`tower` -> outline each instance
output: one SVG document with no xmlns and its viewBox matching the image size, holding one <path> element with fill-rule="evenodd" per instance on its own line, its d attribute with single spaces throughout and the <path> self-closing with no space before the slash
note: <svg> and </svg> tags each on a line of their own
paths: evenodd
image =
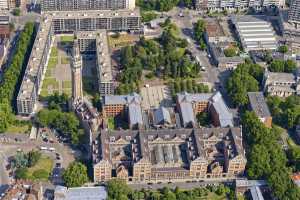
<svg viewBox="0 0 300 200">
<path fill-rule="evenodd" d="M 72 73 L 72 98 L 73 102 L 75 102 L 82 99 L 83 98 L 82 79 L 82 59 L 80 53 L 78 42 L 79 41 L 75 40 L 74 43 L 72 55 L 71 67 Z"/>
</svg>

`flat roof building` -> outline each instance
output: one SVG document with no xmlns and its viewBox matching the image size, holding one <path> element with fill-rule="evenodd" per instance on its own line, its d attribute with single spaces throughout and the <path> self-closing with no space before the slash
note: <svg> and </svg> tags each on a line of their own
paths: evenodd
<svg viewBox="0 0 300 200">
<path fill-rule="evenodd" d="M 290 7 L 288 13 L 288 18 L 289 22 L 295 24 L 299 29 L 300 23 L 300 0 L 292 0 L 290 4 Z"/>
<path fill-rule="evenodd" d="M 246 51 L 257 50 L 273 50 L 277 49 L 277 41 L 274 30 L 270 22 L 266 21 L 264 17 L 258 16 L 233 16 L 232 19 L 233 24 L 235 25 L 236 31 L 238 35 L 243 47 Z"/>
<path fill-rule="evenodd" d="M 115 1 L 109 0 L 41 0 L 41 10 L 42 12 L 57 11 L 69 11 L 90 10 L 109 10 L 128 9 L 134 9 L 135 7 L 135 0 L 113 0 Z"/>
</svg>

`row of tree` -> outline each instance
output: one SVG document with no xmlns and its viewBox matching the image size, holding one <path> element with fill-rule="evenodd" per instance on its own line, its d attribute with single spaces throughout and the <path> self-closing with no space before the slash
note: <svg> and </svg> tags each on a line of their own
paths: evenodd
<svg viewBox="0 0 300 200">
<path fill-rule="evenodd" d="M 12 59 L 12 63 L 8 67 L 4 74 L 0 84 L 0 133 L 5 132 L 10 125 L 14 122 L 13 109 L 14 101 L 19 88 L 20 82 L 22 78 L 23 73 L 26 67 L 27 61 L 33 41 L 34 31 L 34 23 L 27 23 L 24 27 L 24 29 L 20 35 L 16 48 L 15 53 Z"/>
<path fill-rule="evenodd" d="M 172 96 L 174 96 L 178 93 L 182 92 L 195 93 L 206 93 L 210 92 L 209 87 L 206 85 L 202 83 L 196 83 L 196 81 L 191 79 L 179 79 L 181 80 L 171 81 L 170 84 L 169 84 Z"/>
<path fill-rule="evenodd" d="M 282 72 L 291 73 L 295 71 L 297 67 L 297 64 L 292 60 L 274 60 L 270 63 L 269 67 L 268 67 L 271 72 Z"/>
<path fill-rule="evenodd" d="M 264 126 L 264 125 L 257 117 L 254 112 L 248 112 L 243 114 L 242 120 L 243 128 L 243 133 L 246 141 L 249 147 L 247 158 L 248 158 L 247 165 L 247 175 L 252 179 L 266 179 L 273 192 L 274 196 L 281 200 L 286 199 L 300 199 L 300 192 L 296 185 L 292 181 L 290 177 L 290 170 L 287 166 L 287 158 L 281 146 L 278 142 L 279 141 L 281 132 L 275 128 L 270 129 Z"/>
<path fill-rule="evenodd" d="M 273 119 L 274 122 L 282 127 L 290 129 L 290 128 L 294 128 L 296 125 L 300 124 L 300 97 L 295 95 L 293 95 L 286 98 L 287 99 L 282 99 L 276 96 L 270 96 L 267 98 L 267 102 L 271 112 Z"/>
<path fill-rule="evenodd" d="M 206 30 L 206 25 L 204 20 L 200 19 L 194 24 L 194 36 L 196 40 L 197 40 L 199 44 L 201 49 L 204 50 L 206 49 L 206 44 L 204 38 L 204 34 Z"/>
<path fill-rule="evenodd" d="M 142 0 L 138 0 L 136 4 L 144 10 L 151 10 L 164 11 L 168 11 L 170 10 L 177 5 L 180 1 L 178 0 L 146 0 L 148 1 Z"/>
<path fill-rule="evenodd" d="M 237 69 L 234 70 L 227 81 L 226 87 L 228 93 L 231 98 L 234 105 L 237 106 L 242 106 L 247 104 L 248 103 L 248 99 L 247 92 L 254 92 L 259 90 L 259 86 L 263 78 L 263 74 L 264 72 L 263 68 L 259 65 L 247 62 L 247 63 L 242 64 L 238 65 Z"/>
<path fill-rule="evenodd" d="M 108 194 L 108 200 L 142 200 L 140 199 L 147 200 L 184 200 L 203 199 L 207 199 L 209 193 L 215 193 L 221 199 L 226 198 L 232 200 L 234 199 L 234 192 L 227 187 L 222 184 L 215 186 L 211 186 L 186 190 L 180 189 L 177 187 L 173 190 L 166 187 L 160 190 L 147 190 L 135 191 L 130 188 L 125 182 L 117 179 L 115 179 L 108 182 L 107 186 Z"/>
<path fill-rule="evenodd" d="M 73 112 L 62 112 L 58 110 L 55 109 L 51 110 L 47 109 L 43 109 L 37 113 L 36 118 L 37 123 L 42 127 L 48 127 L 53 128 L 63 135 L 64 136 L 71 139 L 72 144 L 79 144 L 82 140 L 84 135 L 84 131 L 80 128 L 80 124 L 78 119 Z"/>
</svg>

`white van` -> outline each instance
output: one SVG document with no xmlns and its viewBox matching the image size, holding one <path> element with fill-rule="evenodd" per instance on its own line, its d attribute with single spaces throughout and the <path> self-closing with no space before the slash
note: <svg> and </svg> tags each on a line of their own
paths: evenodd
<svg viewBox="0 0 300 200">
<path fill-rule="evenodd" d="M 48 150 L 48 148 L 43 146 L 42 147 L 41 145 L 40 150 Z"/>
<path fill-rule="evenodd" d="M 49 150 L 53 152 L 54 150 L 55 152 L 55 148 L 54 147 L 50 147 Z"/>
</svg>

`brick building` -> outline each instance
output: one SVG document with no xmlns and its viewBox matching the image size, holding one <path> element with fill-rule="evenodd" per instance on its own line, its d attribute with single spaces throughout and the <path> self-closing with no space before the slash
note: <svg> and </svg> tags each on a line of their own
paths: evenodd
<svg viewBox="0 0 300 200">
<path fill-rule="evenodd" d="M 240 128 L 204 128 L 200 129 L 185 129 L 144 131 L 114 131 L 110 132 L 102 131 L 98 138 L 93 143 L 93 156 L 94 182 L 104 182 L 116 177 L 123 179 L 130 183 L 182 182 L 192 180 L 222 179 L 235 178 L 243 174 L 245 168 L 246 160 L 242 142 L 242 134 Z"/>
</svg>

